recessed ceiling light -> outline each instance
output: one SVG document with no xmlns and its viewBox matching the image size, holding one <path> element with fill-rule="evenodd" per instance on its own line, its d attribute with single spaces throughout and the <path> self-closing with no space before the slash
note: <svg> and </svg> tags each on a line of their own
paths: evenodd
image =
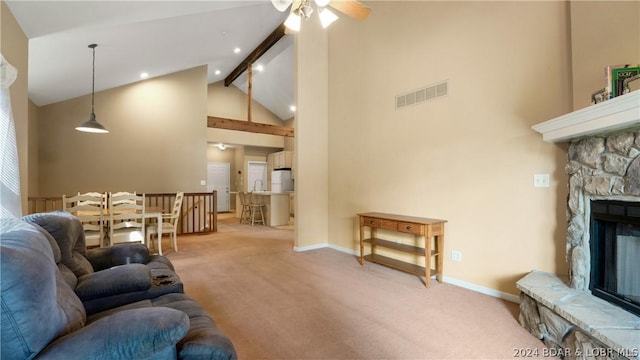
<svg viewBox="0 0 640 360">
<path fill-rule="evenodd" d="M 221 71 L 219 70 L 215 70 L 214 74 L 216 75 L 220 75 L 221 73 Z"/>
<path fill-rule="evenodd" d="M 237 47 L 235 48 L 234 49 L 234 53 L 238 54 L 239 52 L 240 54 L 241 49 Z"/>
<path fill-rule="evenodd" d="M 295 105 L 291 105 L 290 108 L 291 111 L 294 112 L 296 111 L 296 106 Z"/>
<path fill-rule="evenodd" d="M 261 64 L 257 64 L 255 67 L 256 70 L 260 72 L 262 72 L 264 70 L 264 66 Z"/>
<path fill-rule="evenodd" d="M 149 77 L 149 74 L 147 72 L 143 72 L 140 74 L 140 78 L 143 79 L 145 79 Z"/>
</svg>

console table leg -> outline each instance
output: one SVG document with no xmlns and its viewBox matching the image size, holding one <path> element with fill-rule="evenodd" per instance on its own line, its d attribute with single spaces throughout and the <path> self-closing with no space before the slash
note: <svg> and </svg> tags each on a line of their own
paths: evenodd
<svg viewBox="0 0 640 360">
<path fill-rule="evenodd" d="M 424 241 L 425 239 L 425 284 L 427 288 L 430 288 L 431 265 L 431 243 L 432 239 L 431 236 L 425 236 Z"/>
<path fill-rule="evenodd" d="M 438 282 L 443 283 L 443 271 L 444 249 L 444 234 L 439 234 L 441 235 L 436 236 L 436 264 L 437 278 Z"/>
<path fill-rule="evenodd" d="M 364 265 L 364 226 L 360 225 L 360 256 L 359 261 L 361 265 Z"/>
</svg>

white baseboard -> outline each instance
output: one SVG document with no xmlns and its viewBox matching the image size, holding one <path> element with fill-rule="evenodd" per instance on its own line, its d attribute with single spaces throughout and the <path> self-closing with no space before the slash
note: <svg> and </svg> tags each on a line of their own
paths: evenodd
<svg viewBox="0 0 640 360">
<path fill-rule="evenodd" d="M 301 252 L 314 250 L 324 248 L 329 247 L 329 244 L 327 243 L 320 243 L 322 244 L 309 245 L 311 246 L 298 247 L 294 246 L 293 250 L 297 252 Z"/>
<path fill-rule="evenodd" d="M 504 300 L 519 304 L 520 300 L 519 296 L 504 292 L 482 286 L 446 276 L 443 276 L 443 282 L 467 289 Z M 325 243 L 302 247 L 294 247 L 293 251 L 301 252 L 325 248 L 329 248 L 356 256 L 360 253 L 355 250 L 346 248 L 331 244 Z"/>
<path fill-rule="evenodd" d="M 453 278 L 447 276 L 443 276 L 443 281 L 450 284 L 464 288 L 504 300 L 519 304 L 520 300 L 519 296 L 504 292 L 482 286 Z"/>
<path fill-rule="evenodd" d="M 356 256 L 359 256 L 359 251 L 342 247 L 336 245 L 330 244 L 327 246 L 335 250 L 346 253 Z"/>
</svg>

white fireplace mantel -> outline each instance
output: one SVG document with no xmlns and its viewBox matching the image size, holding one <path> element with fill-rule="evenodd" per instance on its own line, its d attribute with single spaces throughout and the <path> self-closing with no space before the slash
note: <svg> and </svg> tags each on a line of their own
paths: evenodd
<svg viewBox="0 0 640 360">
<path fill-rule="evenodd" d="M 533 129 L 543 135 L 543 141 L 556 143 L 570 141 L 571 139 L 619 130 L 635 126 L 640 124 L 640 89 L 614 98 L 555 118 L 532 126 Z"/>
</svg>

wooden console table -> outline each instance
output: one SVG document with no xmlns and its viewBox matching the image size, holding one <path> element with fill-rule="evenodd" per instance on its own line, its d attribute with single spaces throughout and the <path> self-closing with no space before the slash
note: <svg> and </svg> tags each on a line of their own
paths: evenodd
<svg viewBox="0 0 640 360">
<path fill-rule="evenodd" d="M 438 281 L 442 282 L 443 271 L 444 227 L 446 220 L 442 220 L 372 212 L 367 213 L 359 213 L 360 241 L 360 264 L 364 266 L 364 260 L 370 261 L 419 276 L 425 276 L 425 287 L 430 287 L 430 277 L 436 275 Z M 424 267 L 374 253 L 377 246 L 426 257 Z M 416 245 L 410 245 L 377 238 L 377 229 L 383 229 L 402 233 L 413 234 Z M 370 244 L 371 250 L 370 255 L 364 255 L 364 243 Z M 419 238 L 424 238 L 425 247 L 416 246 Z M 365 239 L 365 227 L 370 227 L 370 237 Z M 431 269 L 432 257 L 435 257 L 435 269 Z"/>
</svg>

